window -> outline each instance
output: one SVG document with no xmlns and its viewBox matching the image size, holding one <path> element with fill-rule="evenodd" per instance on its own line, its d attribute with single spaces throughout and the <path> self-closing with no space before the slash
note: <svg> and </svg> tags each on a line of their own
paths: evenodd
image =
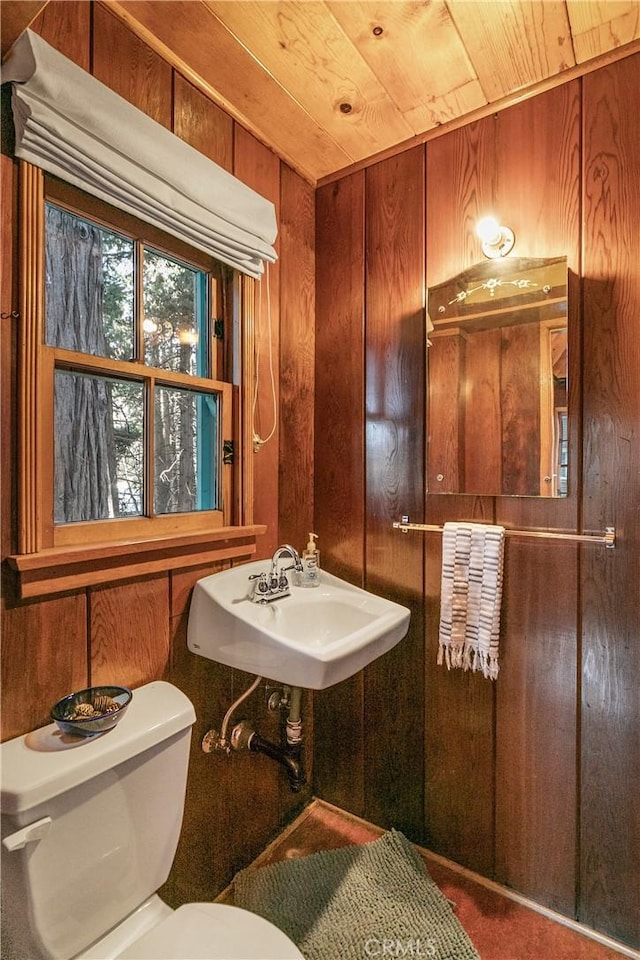
<svg viewBox="0 0 640 960">
<path fill-rule="evenodd" d="M 569 444 L 567 407 L 557 407 L 555 411 L 556 421 L 556 435 L 557 439 L 556 460 L 557 486 L 557 492 L 559 496 L 566 496 L 568 493 L 568 448 Z"/>
<path fill-rule="evenodd" d="M 209 530 L 234 522 L 229 450 L 233 445 L 232 387 L 227 372 L 231 367 L 230 353 L 216 335 L 224 325 L 230 330 L 236 281 L 231 269 L 187 245 L 52 178 L 46 179 L 40 247 L 42 277 L 33 296 L 40 304 L 36 351 L 24 350 L 27 397 L 38 410 L 27 430 L 25 526 L 30 537 L 24 551 Z"/>
</svg>

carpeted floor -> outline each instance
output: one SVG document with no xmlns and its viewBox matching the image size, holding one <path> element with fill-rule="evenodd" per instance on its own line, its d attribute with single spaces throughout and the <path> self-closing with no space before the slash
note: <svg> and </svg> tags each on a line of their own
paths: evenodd
<svg viewBox="0 0 640 960">
<path fill-rule="evenodd" d="M 402 832 L 391 830 L 373 842 L 346 846 L 240 872 L 234 882 L 234 903 L 265 917 L 285 932 L 297 945 L 308 960 L 324 960 L 328 957 L 338 957 L 342 960 L 361 960 L 369 956 L 429 956 L 444 960 L 479 960 L 479 955 L 454 913 L 451 905 L 430 877 L 424 864 Z"/>
<path fill-rule="evenodd" d="M 431 876 L 447 899 L 455 905 L 455 914 L 467 932 L 483 960 L 623 960 L 626 955 L 640 960 L 640 954 L 624 949 L 620 953 L 613 944 L 606 945 L 544 915 L 475 880 L 471 874 L 466 873 L 423 850 L 416 848 Z M 380 837 L 383 830 L 324 801 L 314 800 L 293 823 L 280 834 L 267 849 L 261 853 L 248 869 L 253 870 L 271 864 L 290 860 L 322 851 L 338 849 L 346 845 L 367 843 Z M 218 898 L 219 902 L 234 903 L 234 889 L 232 883 Z M 371 945 L 369 953 L 373 956 L 375 945 Z M 331 953 L 328 960 L 337 960 Z M 400 950 L 396 949 L 396 955 L 401 956 Z M 404 956 L 411 956 L 407 949 Z"/>
</svg>

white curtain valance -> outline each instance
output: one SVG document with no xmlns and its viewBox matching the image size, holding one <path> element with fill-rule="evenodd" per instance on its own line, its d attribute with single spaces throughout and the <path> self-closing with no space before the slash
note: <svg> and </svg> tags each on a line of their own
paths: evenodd
<svg viewBox="0 0 640 960">
<path fill-rule="evenodd" d="M 13 46 L 3 67 L 2 80 L 13 82 L 12 104 L 16 137 L 16 155 L 187 242 L 251 276 L 259 278 L 265 261 L 274 261 L 277 228 L 274 205 L 91 76 L 31 31 L 26 29 Z"/>
</svg>

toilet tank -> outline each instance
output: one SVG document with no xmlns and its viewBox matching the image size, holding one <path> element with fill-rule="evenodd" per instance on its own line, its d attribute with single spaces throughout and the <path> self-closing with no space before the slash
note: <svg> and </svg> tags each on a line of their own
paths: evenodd
<svg viewBox="0 0 640 960">
<path fill-rule="evenodd" d="M 66 736 L 53 724 L 0 745 L 3 918 L 3 957 L 68 960 L 110 930 L 155 892 L 167 879 L 178 842 L 183 814 L 191 730 L 196 715 L 189 699 L 172 684 L 156 681 L 134 690 L 132 702 L 116 727 L 93 739 Z"/>
</svg>

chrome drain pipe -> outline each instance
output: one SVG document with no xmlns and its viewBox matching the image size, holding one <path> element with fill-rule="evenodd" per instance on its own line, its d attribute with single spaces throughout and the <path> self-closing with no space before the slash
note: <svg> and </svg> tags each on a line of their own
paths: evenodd
<svg viewBox="0 0 640 960">
<path fill-rule="evenodd" d="M 302 688 L 298 687 L 292 687 L 289 696 L 289 708 L 286 723 L 286 735 L 287 743 L 291 746 L 295 746 L 302 743 L 302 727 L 301 710 Z"/>
</svg>

